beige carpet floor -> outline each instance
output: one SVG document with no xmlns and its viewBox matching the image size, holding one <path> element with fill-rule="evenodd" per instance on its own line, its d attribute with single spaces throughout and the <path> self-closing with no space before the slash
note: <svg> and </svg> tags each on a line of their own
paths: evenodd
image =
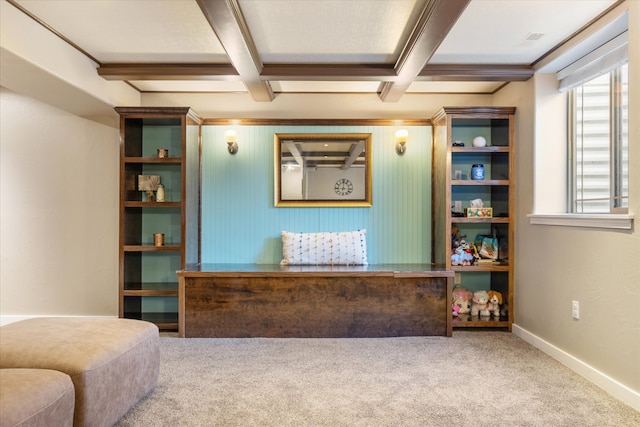
<svg viewBox="0 0 640 427">
<path fill-rule="evenodd" d="M 161 338 L 161 370 L 158 386 L 118 423 L 118 427 L 133 426 L 453 426 L 640 426 L 640 413 L 625 405 L 513 334 L 493 331 L 455 331 L 453 338 L 425 337 L 358 339 L 197 339 Z"/>
</svg>

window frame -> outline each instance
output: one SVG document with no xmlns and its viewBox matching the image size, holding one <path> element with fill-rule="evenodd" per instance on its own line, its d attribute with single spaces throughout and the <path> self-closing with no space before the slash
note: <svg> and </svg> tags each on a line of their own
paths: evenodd
<svg viewBox="0 0 640 427">
<path fill-rule="evenodd" d="M 568 164 L 566 213 L 573 215 L 628 215 L 629 192 L 628 185 L 626 194 L 623 193 L 623 175 L 624 171 L 622 158 L 624 154 L 623 139 L 623 108 L 621 107 L 623 99 L 623 91 L 619 89 L 625 81 L 628 86 L 628 62 L 606 73 L 609 77 L 609 169 L 609 207 L 608 211 L 596 212 L 589 212 L 579 211 L 577 207 L 578 203 L 590 199 L 578 199 L 577 190 L 577 181 L 579 177 L 577 170 L 577 133 L 578 121 L 577 92 L 583 85 L 595 80 L 595 78 L 569 90 L 567 114 L 568 120 L 568 149 L 567 158 Z M 627 199 L 626 207 L 620 206 L 620 200 Z M 628 117 L 627 119 L 627 156 L 628 160 Z M 626 79 L 623 79 L 623 70 L 626 66 Z M 628 113 L 628 91 L 626 109 Z"/>
</svg>

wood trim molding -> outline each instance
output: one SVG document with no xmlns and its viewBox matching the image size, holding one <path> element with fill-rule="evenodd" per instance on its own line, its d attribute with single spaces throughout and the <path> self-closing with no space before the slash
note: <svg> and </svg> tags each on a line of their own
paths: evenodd
<svg viewBox="0 0 640 427">
<path fill-rule="evenodd" d="M 136 64 L 107 63 L 98 67 L 98 74 L 107 80 L 181 80 L 185 79 L 196 80 L 242 80 L 243 78 L 231 64 L 209 64 L 201 63 L 167 64 L 148 63 Z M 259 78 L 263 80 L 322 81 L 346 81 L 355 79 L 366 81 L 383 81 L 394 82 L 399 80 L 391 66 L 383 64 L 359 64 L 355 65 L 345 64 L 265 64 Z M 504 64 L 498 65 L 454 64 L 427 64 L 416 77 L 415 81 L 525 81 L 532 77 L 534 71 L 529 65 Z"/>
<path fill-rule="evenodd" d="M 224 48 L 231 62 L 237 71 L 252 97 L 256 101 L 271 101 L 276 98 L 269 82 L 260 78 L 263 66 L 237 0 L 197 0 L 198 4 Z"/>
<path fill-rule="evenodd" d="M 482 64 L 483 65 L 455 64 L 427 64 L 415 79 L 417 81 L 503 81 L 507 82 L 512 81 L 525 81 L 529 79 L 533 76 L 534 72 L 533 68 L 528 65 L 502 64 L 498 65 Z"/>
<path fill-rule="evenodd" d="M 415 78 L 422 70 L 467 6 L 470 0 L 432 0 L 427 2 L 415 28 L 404 47 L 402 52 L 394 68 L 397 74 L 395 82 L 384 82 L 379 93 L 380 99 L 386 102 L 396 102 L 401 98 Z"/>
<path fill-rule="evenodd" d="M 425 119 L 274 119 L 253 119 L 249 118 L 245 119 L 215 118 L 204 118 L 202 125 L 232 125 L 236 126 L 241 125 L 265 125 L 300 126 L 304 125 L 315 126 L 431 126 L 431 120 Z"/>
<path fill-rule="evenodd" d="M 99 66 L 97 70 L 99 75 L 108 80 L 182 80 L 186 79 L 195 80 L 222 80 L 226 81 L 235 80 L 241 80 L 240 76 L 233 66 L 228 64 L 130 64 L 110 63 Z"/>
</svg>

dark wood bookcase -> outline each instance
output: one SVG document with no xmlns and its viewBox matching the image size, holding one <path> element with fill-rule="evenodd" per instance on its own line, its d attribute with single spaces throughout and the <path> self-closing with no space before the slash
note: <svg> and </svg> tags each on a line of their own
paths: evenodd
<svg viewBox="0 0 640 427">
<path fill-rule="evenodd" d="M 178 282 L 176 271 L 184 268 L 186 263 L 200 263 L 200 148 L 202 120 L 191 109 L 184 107 L 116 107 L 120 120 L 120 196 L 119 259 L 119 317 L 151 321 L 164 330 L 178 330 Z M 138 190 L 138 179 L 139 175 L 158 175 L 165 189 L 165 201 L 148 200 L 146 193 Z M 164 245 L 153 244 L 155 233 L 164 234 Z M 168 149 L 168 156 L 159 158 L 158 149 Z"/>
<path fill-rule="evenodd" d="M 514 207 L 515 185 L 514 162 L 515 134 L 514 129 L 515 107 L 444 107 L 432 118 L 433 130 L 433 198 L 432 202 L 433 232 L 433 245 L 432 250 L 433 262 L 445 265 L 456 272 L 454 283 L 473 291 L 480 290 L 495 290 L 501 293 L 508 308 L 505 315 L 486 317 L 463 315 L 453 318 L 453 327 L 490 327 L 511 329 L 514 313 Z M 452 265 L 452 227 L 457 228 L 462 236 L 469 242 L 474 242 L 477 235 L 490 235 L 496 233 L 499 239 L 499 262 L 488 264 Z M 469 207 L 471 199 L 482 199 L 485 207 L 493 208 L 493 218 L 471 218 L 465 216 L 464 209 Z M 486 176 L 481 180 L 471 180 L 471 170 L 474 164 L 483 164 Z M 483 136 L 488 144 L 484 147 L 472 147 L 472 139 L 477 136 Z M 463 212 L 454 212 L 456 200 L 461 202 Z M 454 146 L 455 141 L 461 142 L 465 146 Z"/>
</svg>

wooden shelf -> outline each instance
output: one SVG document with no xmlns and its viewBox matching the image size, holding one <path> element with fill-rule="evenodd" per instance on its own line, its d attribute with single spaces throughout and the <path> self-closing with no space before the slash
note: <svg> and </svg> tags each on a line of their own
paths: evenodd
<svg viewBox="0 0 640 427">
<path fill-rule="evenodd" d="M 162 246 L 146 245 L 125 245 L 123 248 L 125 252 L 162 252 L 181 251 L 182 247 L 178 245 L 166 245 Z"/>
<path fill-rule="evenodd" d="M 124 201 L 124 207 L 127 208 L 179 208 L 182 206 L 182 202 L 158 202 L 136 201 Z"/>
<path fill-rule="evenodd" d="M 456 317 L 454 316 L 452 324 L 454 328 L 506 328 L 510 327 L 510 323 L 507 318 L 502 318 L 497 319 L 493 317 L 487 318 L 483 318 L 475 316 L 471 316 L 465 317 L 462 315 L 464 317 Z"/>
<path fill-rule="evenodd" d="M 490 180 L 487 179 L 483 180 L 451 180 L 451 185 L 458 186 L 507 186 L 510 184 L 509 180 Z"/>
<path fill-rule="evenodd" d="M 176 157 L 163 158 L 151 157 L 125 157 L 123 161 L 126 163 L 146 163 L 169 164 L 182 164 L 182 158 Z"/>
<path fill-rule="evenodd" d="M 463 217 L 451 216 L 451 224 L 460 223 L 497 223 L 495 224 L 501 223 L 506 224 L 510 223 L 510 217 L 502 217 L 480 218 L 473 218 Z"/>
<path fill-rule="evenodd" d="M 515 107 L 444 107 L 431 119 L 433 126 L 433 146 L 432 165 L 433 177 L 432 210 L 433 225 L 432 236 L 432 254 L 434 263 L 442 263 L 455 272 L 460 281 L 460 285 L 471 291 L 490 290 L 501 292 L 504 303 L 508 303 L 508 315 L 503 318 L 487 318 L 461 319 L 453 316 L 453 327 L 492 328 L 506 328 L 510 330 L 514 316 L 514 234 L 515 164 Z M 504 264 L 476 264 L 468 266 L 451 265 L 451 256 L 455 246 L 452 235 L 454 225 L 458 230 L 460 238 L 472 244 L 476 236 L 492 235 L 497 229 L 499 257 L 510 260 Z M 481 198 L 485 206 L 493 208 L 493 213 L 500 216 L 488 218 L 471 218 L 454 216 L 450 208 L 459 200 L 463 208 L 468 207 L 469 200 Z M 474 164 L 483 164 L 487 174 L 485 180 L 453 179 L 458 170 L 468 179 Z M 485 147 L 470 147 L 470 143 L 477 136 L 485 137 L 489 145 Z M 452 146 L 452 141 L 461 141 L 468 146 Z"/>
<path fill-rule="evenodd" d="M 176 290 L 173 291 L 169 290 L 123 290 L 123 296 L 178 296 L 178 291 Z"/>
<path fill-rule="evenodd" d="M 115 107 L 120 116 L 121 143 L 120 148 L 120 224 L 119 247 L 120 258 L 119 287 L 119 316 L 153 322 L 163 329 L 178 330 L 178 282 L 176 271 L 182 269 L 188 263 L 200 263 L 199 247 L 190 243 L 200 239 L 199 192 L 201 119 L 187 107 Z M 138 189 L 137 175 L 159 175 L 162 183 L 169 183 L 170 188 L 165 202 L 148 201 Z M 156 246 L 151 243 L 152 233 L 165 233 L 165 246 Z M 157 158 L 158 149 L 167 149 L 173 157 Z"/>
<path fill-rule="evenodd" d="M 126 285 L 127 287 L 123 290 L 124 292 L 144 290 L 152 290 L 173 291 L 177 291 L 178 287 L 178 281 L 164 282 L 127 282 Z"/>
<path fill-rule="evenodd" d="M 459 266 L 455 266 L 451 265 L 451 270 L 458 272 L 510 272 L 510 266 L 506 265 L 479 265 Z"/>
<path fill-rule="evenodd" d="M 475 154 L 482 153 L 506 153 L 510 152 L 510 147 L 506 146 L 489 146 L 487 147 L 451 147 L 451 152 L 454 153 L 477 153 Z"/>
</svg>

